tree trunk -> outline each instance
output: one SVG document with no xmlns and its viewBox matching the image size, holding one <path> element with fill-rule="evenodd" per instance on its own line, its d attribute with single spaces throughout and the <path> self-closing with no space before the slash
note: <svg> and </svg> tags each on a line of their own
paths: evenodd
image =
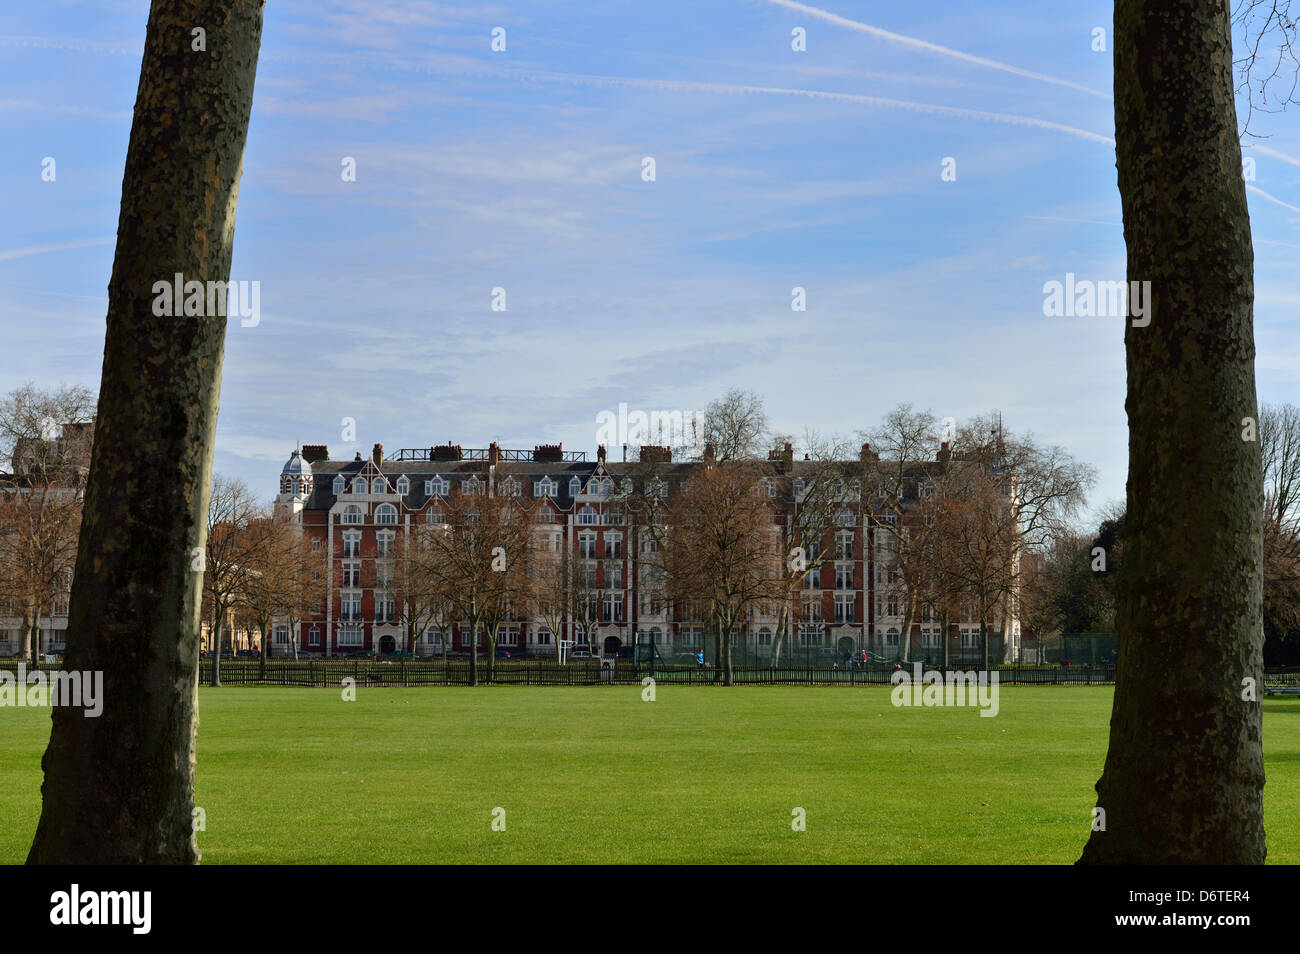
<svg viewBox="0 0 1300 954">
<path fill-rule="evenodd" d="M 224 637 L 224 613 L 217 612 L 214 616 L 213 632 L 215 645 L 211 656 L 213 669 L 210 683 L 211 687 L 220 687 L 220 660 Z"/>
<path fill-rule="evenodd" d="M 721 640 L 722 653 L 720 657 L 722 669 L 722 681 L 725 686 L 733 686 L 733 673 L 731 655 L 732 642 L 733 638 L 730 624 L 722 631 Z"/>
<path fill-rule="evenodd" d="M 470 633 L 470 668 L 469 685 L 472 687 L 478 685 L 478 623 L 476 619 L 472 619 Z"/>
<path fill-rule="evenodd" d="M 199 859 L 192 826 L 197 690 L 196 673 L 202 575 L 191 566 L 205 544 L 211 464 L 226 320 L 219 317 L 160 317 L 153 314 L 154 282 L 171 281 L 176 273 L 202 281 L 229 280 L 238 182 L 249 120 L 262 24 L 262 0 L 153 0 L 124 173 L 95 436 L 70 607 L 66 662 L 70 670 L 103 671 L 105 706 L 97 719 L 67 707 L 54 708 L 51 739 L 43 760 L 42 812 L 28 863 L 102 864 L 193 863 Z M 196 25 L 206 30 L 204 52 L 192 50 Z"/>
<path fill-rule="evenodd" d="M 915 609 L 915 597 L 913 592 L 909 587 L 905 605 L 905 612 L 900 637 L 899 660 L 905 663 L 909 660 L 910 640 L 910 630 Z"/>
<path fill-rule="evenodd" d="M 983 614 L 981 614 L 980 625 L 980 641 L 982 649 L 982 668 L 985 672 L 989 671 L 990 665 L 990 657 L 989 636 L 987 622 Z"/>
<path fill-rule="evenodd" d="M 948 612 L 945 610 L 941 615 L 941 620 L 942 624 L 941 631 L 942 667 L 946 672 L 950 665 L 950 645 L 951 635 L 949 631 L 950 622 Z"/>
<path fill-rule="evenodd" d="M 1244 419 L 1257 420 L 1253 332 L 1253 258 L 1234 98 L 1228 0 L 1117 0 L 1115 11 L 1115 100 L 1118 168 L 1130 281 L 1151 281 L 1149 326 L 1125 321 L 1130 439 L 1124 553 L 1118 569 L 1117 621 L 1119 661 L 1106 764 L 1096 788 L 1107 829 L 1091 833 L 1081 863 L 1258 864 L 1265 859 L 1261 703 L 1243 691 L 1243 680 L 1262 681 L 1262 474 L 1259 442 L 1244 438 Z"/>
</svg>

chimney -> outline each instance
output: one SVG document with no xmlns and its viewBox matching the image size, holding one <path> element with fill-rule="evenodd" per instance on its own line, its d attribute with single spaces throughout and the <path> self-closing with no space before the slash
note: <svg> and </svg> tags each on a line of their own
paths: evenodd
<svg viewBox="0 0 1300 954">
<path fill-rule="evenodd" d="M 562 444 L 553 444 L 551 445 L 535 445 L 533 453 L 533 461 L 546 461 L 557 462 L 563 460 Z"/>
<path fill-rule="evenodd" d="M 445 446 L 439 445 L 430 448 L 430 461 L 460 461 L 462 458 L 462 450 L 460 445 L 452 445 L 450 441 Z"/>
<path fill-rule="evenodd" d="M 377 443 L 373 445 L 372 455 L 372 459 L 377 467 L 382 466 L 383 460 L 383 448 L 381 443 Z"/>
<path fill-rule="evenodd" d="M 869 443 L 863 443 L 861 447 L 860 456 L 860 462 L 864 463 L 879 459 L 879 454 L 873 451 Z"/>
<path fill-rule="evenodd" d="M 497 443 L 494 441 L 490 443 L 488 451 L 488 462 L 490 467 L 496 466 L 500 461 L 500 449 Z"/>
<path fill-rule="evenodd" d="M 355 461 L 359 462 L 363 459 L 362 458 L 360 454 L 359 451 L 357 451 L 355 457 Z"/>
<path fill-rule="evenodd" d="M 327 445 L 303 445 L 302 450 L 302 459 L 311 465 L 319 461 L 328 461 L 328 450 Z"/>
<path fill-rule="evenodd" d="M 606 446 L 602 444 L 598 446 L 597 455 L 598 462 L 602 464 L 606 463 L 607 455 Z"/>
<path fill-rule="evenodd" d="M 950 445 L 949 441 L 942 441 L 940 449 L 936 457 L 936 461 L 943 463 L 948 462 L 951 456 Z"/>
<path fill-rule="evenodd" d="M 667 463 L 672 461 L 671 448 L 665 446 L 653 445 L 642 445 L 639 450 L 639 460 L 644 463 Z"/>
<path fill-rule="evenodd" d="M 626 463 L 627 461 L 628 444 L 624 443 L 622 446 L 623 450 L 623 463 Z"/>
<path fill-rule="evenodd" d="M 715 446 L 713 442 L 706 442 L 704 448 L 703 459 L 708 462 L 714 462 L 716 455 Z"/>
</svg>

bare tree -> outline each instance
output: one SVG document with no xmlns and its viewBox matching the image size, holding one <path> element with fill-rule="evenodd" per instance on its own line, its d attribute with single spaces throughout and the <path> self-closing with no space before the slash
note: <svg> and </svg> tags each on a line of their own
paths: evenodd
<svg viewBox="0 0 1300 954">
<path fill-rule="evenodd" d="M 28 657 L 35 666 L 40 651 L 39 638 L 42 617 L 53 618 L 55 605 L 69 590 L 75 561 L 93 433 L 94 394 L 80 386 L 66 386 L 43 392 L 28 382 L 0 401 L 0 458 L 10 462 L 12 473 L 0 476 L 0 601 L 10 603 L 22 613 Z"/>
<path fill-rule="evenodd" d="M 733 638 L 752 608 L 774 598 L 785 576 L 776 546 L 780 536 L 764 486 L 760 483 L 761 469 L 748 461 L 703 465 L 672 498 L 667 508 L 668 544 L 663 551 L 669 588 L 676 602 L 696 602 L 712 622 L 718 641 L 718 662 L 721 682 L 728 686 L 734 683 L 731 661 Z"/>
<path fill-rule="evenodd" d="M 760 458 L 767 436 L 768 422 L 762 398 L 756 394 L 732 388 L 726 395 L 708 404 L 704 414 L 704 439 L 707 445 L 711 445 L 714 457 L 719 463 Z"/>
<path fill-rule="evenodd" d="M 203 583 L 211 602 L 214 623 L 211 686 L 220 686 L 220 658 L 225 643 L 227 623 L 233 610 L 245 607 L 259 592 L 271 594 L 265 602 L 268 614 L 274 613 L 275 595 L 270 586 L 262 584 L 266 577 L 262 569 L 275 545 L 279 530 L 266 507 L 261 506 L 244 482 L 214 475 L 210 495 L 205 549 L 202 563 Z"/>
<path fill-rule="evenodd" d="M 201 575 L 192 565 L 205 546 L 205 521 L 226 321 L 221 315 L 169 316 L 155 308 L 156 286 L 180 273 L 189 281 L 229 281 L 237 195 L 261 35 L 263 0 L 154 0 L 150 8 L 140 78 L 124 172 L 94 444 L 72 592 L 66 667 L 103 673 L 107 702 L 100 718 L 88 719 L 66 707 L 54 709 L 51 739 L 43 760 L 42 813 L 28 861 L 32 863 L 195 863 L 199 858 L 192 823 Z M 193 30 L 205 30 L 200 50 Z"/>
</svg>

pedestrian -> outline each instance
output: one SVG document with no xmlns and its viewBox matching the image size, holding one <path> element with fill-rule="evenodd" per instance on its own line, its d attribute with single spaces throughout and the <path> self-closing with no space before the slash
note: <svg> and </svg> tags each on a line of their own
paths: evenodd
<svg viewBox="0 0 1300 954">
<path fill-rule="evenodd" d="M 704 656 L 701 650 L 696 654 L 697 666 L 700 669 L 704 668 Z"/>
</svg>

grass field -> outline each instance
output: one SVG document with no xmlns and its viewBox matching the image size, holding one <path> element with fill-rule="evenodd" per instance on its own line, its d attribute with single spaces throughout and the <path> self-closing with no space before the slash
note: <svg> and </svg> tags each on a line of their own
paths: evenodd
<svg viewBox="0 0 1300 954">
<path fill-rule="evenodd" d="M 642 702 L 640 687 L 361 689 L 355 702 L 343 703 L 337 690 L 250 688 L 202 689 L 196 804 L 206 810 L 207 829 L 198 835 L 205 863 L 674 862 L 1071 863 L 1088 835 L 1095 781 L 1103 764 L 1111 688 L 1005 687 L 998 717 L 982 719 L 974 708 L 893 708 L 887 688 L 659 688 L 656 702 Z M 0 708 L 0 863 L 22 862 L 39 814 L 40 757 L 48 736 L 49 710 Z M 1265 700 L 1266 816 L 1270 863 L 1300 863 L 1300 699 Z M 806 832 L 792 831 L 792 808 L 806 811 Z M 492 831 L 492 810 L 505 808 L 506 831 Z"/>
</svg>

